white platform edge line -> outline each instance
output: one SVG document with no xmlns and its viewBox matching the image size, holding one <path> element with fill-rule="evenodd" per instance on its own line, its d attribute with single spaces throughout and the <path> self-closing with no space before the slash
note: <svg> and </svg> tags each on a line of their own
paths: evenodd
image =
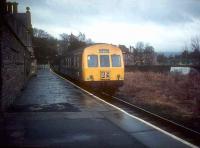
<svg viewBox="0 0 200 148">
<path fill-rule="evenodd" d="M 113 98 L 127 104 L 131 106 L 133 106 L 148 113 L 162 119 L 174 124 L 184 128 L 188 130 L 192 131 L 198 134 L 200 134 L 200 133 L 197 132 L 182 125 L 179 125 L 178 123 L 171 121 L 156 114 L 150 112 L 141 108 L 130 103 L 120 99 L 114 96 L 112 96 Z"/>
<path fill-rule="evenodd" d="M 50 70 L 55 74 L 69 83 L 83 91 L 93 97 L 108 105 L 109 105 L 122 112 L 133 118 L 138 120 L 146 124 L 159 131 L 179 141 L 186 145 L 191 147 L 193 148 L 197 148 L 199 147 L 187 141 L 185 141 L 185 140 L 174 135 L 156 126 L 140 118 L 130 114 L 124 110 L 114 105 L 109 103 L 102 99 L 98 97 L 84 89 L 75 84 L 63 77 L 54 72 L 51 68 Z"/>
</svg>

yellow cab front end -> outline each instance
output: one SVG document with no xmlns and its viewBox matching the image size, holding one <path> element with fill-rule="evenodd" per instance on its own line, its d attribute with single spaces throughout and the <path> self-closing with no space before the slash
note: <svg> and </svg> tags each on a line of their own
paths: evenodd
<svg viewBox="0 0 200 148">
<path fill-rule="evenodd" d="M 85 48 L 85 49 L 82 56 L 82 60 L 83 66 L 82 64 L 83 70 L 82 68 L 83 80 L 85 82 L 97 84 L 99 84 L 118 85 L 123 83 L 124 77 L 124 66 L 122 53 L 120 49 L 116 46 L 108 44 L 98 44 Z"/>
</svg>

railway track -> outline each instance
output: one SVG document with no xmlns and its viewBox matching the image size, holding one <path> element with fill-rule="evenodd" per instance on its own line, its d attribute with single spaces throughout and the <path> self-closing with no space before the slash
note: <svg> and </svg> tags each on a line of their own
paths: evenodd
<svg viewBox="0 0 200 148">
<path fill-rule="evenodd" d="M 90 95 L 96 96 L 111 104 L 118 107 L 132 115 L 136 116 L 150 123 L 156 127 L 158 127 L 164 131 L 167 131 L 167 133 L 170 133 L 187 141 L 200 147 L 200 132 L 194 130 L 183 125 L 168 119 L 160 116 L 147 110 L 136 105 L 130 103 L 121 99 L 120 98 L 104 92 L 98 92 L 82 85 L 80 83 L 72 81 L 71 79 L 65 77 L 65 78 L 73 84 L 76 85 L 83 90 L 85 90 L 90 93 L 92 94 Z M 56 74 L 60 76 L 60 75 L 56 73 Z M 63 76 L 61 76 L 62 77 L 63 79 Z"/>
<path fill-rule="evenodd" d="M 181 124 L 163 117 L 138 106 L 130 103 L 119 98 L 111 95 L 107 93 L 103 92 L 102 91 L 102 95 L 113 99 L 108 99 L 107 101 L 111 100 L 111 103 L 117 105 L 117 106 L 122 108 L 127 111 L 131 114 L 137 114 L 137 116 L 159 127 L 161 127 L 161 129 L 163 129 L 179 137 L 199 146 L 200 146 L 200 132 L 196 131 Z"/>
</svg>

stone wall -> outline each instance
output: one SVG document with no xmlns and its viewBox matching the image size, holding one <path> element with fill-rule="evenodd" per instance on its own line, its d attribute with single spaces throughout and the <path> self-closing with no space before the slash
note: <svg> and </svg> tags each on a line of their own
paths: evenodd
<svg viewBox="0 0 200 148">
<path fill-rule="evenodd" d="M 32 52 L 28 49 L 32 43 L 28 42 L 27 41 L 28 38 L 30 41 L 31 32 L 29 32 L 27 27 L 20 21 L 17 19 L 16 14 L 8 14 L 8 13 L 1 16 L 1 25 L 0 29 L 1 33 L 0 39 L 1 39 L 1 89 L 1 98 L 0 103 L 1 107 L 1 111 L 5 111 L 6 108 L 13 103 L 15 99 L 21 92 L 30 76 L 31 58 Z"/>
</svg>

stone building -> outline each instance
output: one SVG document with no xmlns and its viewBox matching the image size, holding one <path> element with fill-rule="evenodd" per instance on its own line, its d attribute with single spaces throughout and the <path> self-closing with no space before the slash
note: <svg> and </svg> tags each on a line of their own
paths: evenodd
<svg viewBox="0 0 200 148">
<path fill-rule="evenodd" d="M 130 49 L 128 48 L 124 45 L 120 45 L 118 46 L 122 51 L 124 63 L 125 66 L 132 65 L 134 65 L 134 57 L 131 51 L 131 47 Z"/>
<path fill-rule="evenodd" d="M 0 23 L 0 36 L 1 58 L 1 91 L 0 108 L 3 112 L 8 106 L 12 104 L 15 99 L 21 92 L 30 76 L 31 72 L 31 62 L 33 61 L 34 57 L 32 45 L 32 31 L 31 18 L 31 14 L 28 7 L 26 13 L 18 13 L 17 7 L 18 3 L 14 2 L 12 3 L 5 0 L 1 0 L 0 3 L 1 18 Z"/>
<path fill-rule="evenodd" d="M 157 63 L 157 55 L 154 51 L 152 52 L 145 52 L 145 50 L 143 50 L 139 52 L 132 46 L 129 47 L 131 48 L 128 48 L 124 45 L 119 45 L 118 47 L 122 50 L 124 62 L 125 66 L 142 65 L 156 65 Z"/>
</svg>

